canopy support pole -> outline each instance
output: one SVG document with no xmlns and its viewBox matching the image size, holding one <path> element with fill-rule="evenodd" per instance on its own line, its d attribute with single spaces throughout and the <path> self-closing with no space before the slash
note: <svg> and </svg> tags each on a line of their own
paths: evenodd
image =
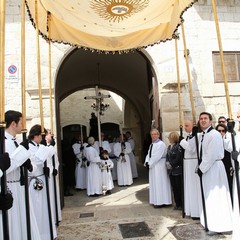
<svg viewBox="0 0 240 240">
<path fill-rule="evenodd" d="M 179 121 L 180 137 L 179 142 L 183 137 L 183 125 L 182 108 L 181 94 L 180 77 L 179 64 L 178 47 L 178 42 L 177 44 L 178 39 L 176 37 L 175 41 L 175 45 L 176 63 L 177 77 L 178 95 L 178 101 L 179 117 Z M 184 161 L 183 150 L 181 155 L 182 165 L 182 201 L 182 216 L 184 219 L 185 215 L 184 200 Z"/>
<path fill-rule="evenodd" d="M 39 1 L 35 0 L 35 4 L 36 28 L 36 39 L 37 55 L 37 59 L 38 79 L 38 84 L 39 102 L 40 116 L 41 122 L 41 126 L 42 136 L 43 140 L 45 140 L 44 123 L 43 111 L 42 92 L 41 75 L 40 48 L 39 36 L 38 19 L 38 2 Z M 47 202 L 48 209 L 49 225 L 51 240 L 53 240 L 54 239 L 53 232 L 52 218 L 51 211 L 50 194 L 49 189 L 49 184 L 48 177 L 45 173 L 46 188 Z M 47 163 L 45 159 L 44 166 L 46 169 L 47 167 Z"/>
<path fill-rule="evenodd" d="M 23 127 L 22 132 L 23 140 L 27 140 L 26 133 L 27 135 L 26 122 L 26 105 L 25 88 L 26 90 L 25 83 L 25 0 L 22 0 L 21 5 L 21 69 L 22 97 L 22 117 Z M 20 169 L 21 173 L 24 177 L 24 183 L 25 194 L 26 218 L 27 238 L 29 240 L 31 240 L 31 229 L 30 212 L 29 195 L 28 174 L 28 170 L 26 166 L 25 167 L 21 166 Z"/>
<path fill-rule="evenodd" d="M 189 62 L 188 57 L 188 53 L 186 45 L 185 31 L 184 28 L 183 23 L 181 24 L 182 30 L 183 39 L 184 47 L 184 55 L 186 63 L 188 79 L 189 89 L 191 106 L 192 108 L 192 113 L 193 123 L 195 127 L 196 125 L 196 115 L 195 110 L 193 97 L 192 84 L 190 74 Z M 208 231 L 207 218 L 206 208 L 205 203 L 205 199 L 204 195 L 202 177 L 200 177 L 200 178 L 201 195 L 202 201 L 203 211 L 205 227 L 205 231 Z M 196 148 L 198 161 L 198 165 L 200 165 L 201 161 L 199 153 L 199 147 L 198 136 L 195 136 Z"/>
<path fill-rule="evenodd" d="M 234 121 L 232 118 L 232 114 L 230 100 L 228 85 L 227 75 L 224 61 L 223 50 L 222 44 L 220 31 L 218 17 L 217 13 L 216 4 L 215 0 L 212 0 L 212 4 L 215 22 L 216 29 L 218 42 L 220 55 L 222 72 L 224 81 L 225 93 L 227 105 L 229 120 L 228 124 L 230 124 L 232 126 L 230 130 L 232 142 L 233 149 L 232 153 L 232 157 L 234 161 L 235 174 L 236 182 L 236 187 L 238 199 L 239 209 L 240 211 L 240 192 L 239 173 L 239 163 L 237 159 L 239 153 L 236 150 L 236 146 L 235 139 L 233 131 L 234 125 Z"/>
<path fill-rule="evenodd" d="M 5 79 L 5 60 L 5 25 L 6 5 L 6 1 L 4 0 L 0 0 L 0 96 L 1 100 L 0 105 L 0 153 L 4 153 L 5 151 L 5 138 L 4 140 L 5 132 L 5 115 L 4 111 L 5 107 L 5 93 L 4 89 L 5 89 L 4 83 Z M 7 210 L 2 210 L 2 219 L 3 239 L 5 240 L 9 240 L 9 231 L 8 214 Z M 4 171 L 2 176 L 1 179 L 1 195 L 3 196 L 7 194 L 6 176 L 6 172 Z"/>
</svg>

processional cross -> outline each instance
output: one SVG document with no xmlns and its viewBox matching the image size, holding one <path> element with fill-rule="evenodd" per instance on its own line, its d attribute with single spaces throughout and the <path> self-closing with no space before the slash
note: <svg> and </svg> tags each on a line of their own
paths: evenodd
<svg viewBox="0 0 240 240">
<path fill-rule="evenodd" d="M 109 106 L 109 104 L 104 104 L 103 102 L 104 98 L 108 98 L 112 97 L 109 95 L 105 95 L 100 92 L 98 88 L 98 86 L 96 86 L 95 89 L 95 96 L 88 96 L 84 97 L 85 100 L 89 99 L 93 99 L 97 102 L 95 104 L 94 102 L 91 106 L 96 112 L 97 113 L 97 117 L 98 133 L 99 147 L 102 147 L 101 132 L 100 116 L 104 115 L 104 113 L 103 112 L 107 110 Z"/>
</svg>

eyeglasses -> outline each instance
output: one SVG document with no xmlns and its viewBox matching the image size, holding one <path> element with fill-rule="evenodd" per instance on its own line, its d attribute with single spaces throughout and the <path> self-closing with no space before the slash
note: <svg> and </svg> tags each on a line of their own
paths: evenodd
<svg viewBox="0 0 240 240">
<path fill-rule="evenodd" d="M 218 121 L 219 124 L 223 124 L 227 121 Z"/>
<path fill-rule="evenodd" d="M 220 132 L 225 132 L 225 130 L 220 129 L 216 130 Z"/>
</svg>

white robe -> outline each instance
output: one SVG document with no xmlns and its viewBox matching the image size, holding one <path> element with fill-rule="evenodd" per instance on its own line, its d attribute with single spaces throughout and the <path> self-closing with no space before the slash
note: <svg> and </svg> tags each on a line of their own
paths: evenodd
<svg viewBox="0 0 240 240">
<path fill-rule="evenodd" d="M 11 165 L 6 172 L 7 185 L 9 189 L 12 193 L 13 199 L 13 207 L 8 210 L 9 232 L 10 239 L 18 240 L 27 239 L 26 215 L 25 194 L 25 187 L 20 185 L 19 178 L 20 180 L 20 166 L 30 157 L 30 153 L 21 145 L 17 148 L 16 147 L 13 140 L 12 141 L 13 136 L 12 136 L 6 132 L 5 135 L 7 139 L 5 141 L 5 152 L 8 152 L 11 160 Z M 31 236 L 32 240 L 40 240 L 40 236 L 38 227 L 31 199 L 29 199 L 30 214 Z M 2 226 L 2 211 L 0 211 L 0 226 Z M 0 239 L 3 240 L 2 232 L 0 235 Z"/>
<path fill-rule="evenodd" d="M 50 170 L 49 183 L 50 197 L 51 205 L 52 215 L 54 219 L 54 223 L 57 223 L 57 218 L 58 216 L 58 222 L 62 221 L 62 216 L 60 198 L 59 179 L 59 163 L 56 151 L 57 150 L 53 147 L 51 147 L 52 153 L 49 154 L 55 157 L 54 158 L 55 168 L 58 172 L 57 176 L 55 176 L 56 186 L 56 191 L 55 188 L 54 183 L 53 168 L 54 170 L 53 163 L 53 157 L 49 156 L 49 157 L 47 160 L 47 166 L 48 166 Z M 56 200 L 55 197 L 55 190 L 56 192 Z M 57 213 L 59 215 L 57 216 L 56 213 Z M 57 212 L 56 211 L 57 208 Z"/>
<path fill-rule="evenodd" d="M 114 165 L 112 171 L 111 170 L 112 176 L 113 181 L 116 181 L 117 179 L 117 158 L 114 154 L 114 150 L 113 147 L 115 143 L 113 141 L 111 144 L 110 142 L 111 153 L 110 151 L 109 155 Z"/>
<path fill-rule="evenodd" d="M 158 141 L 153 143 L 151 154 L 151 159 L 149 155 L 150 151 L 150 147 L 146 156 L 144 165 L 149 164 L 149 203 L 155 205 L 164 205 L 162 204 L 168 205 L 172 204 L 171 186 L 170 183 L 169 175 L 167 174 L 166 163 L 166 155 L 167 149 L 165 143 L 160 140 Z"/>
<path fill-rule="evenodd" d="M 189 143 L 190 141 L 194 141 L 195 143 L 195 138 L 193 138 L 186 141 L 184 138 L 180 143 L 180 145 L 185 149 L 184 156 L 184 172 L 183 170 L 184 176 L 184 209 L 186 216 L 196 217 L 200 217 L 201 212 L 202 208 L 201 194 L 200 181 L 199 176 L 195 173 L 196 167 L 197 169 L 198 161 L 197 156 L 195 151 L 193 151 Z"/>
<path fill-rule="evenodd" d="M 111 152 L 111 148 L 109 142 L 107 140 L 103 140 L 105 141 L 102 141 L 102 146 L 103 150 L 107 150 L 109 154 Z M 98 154 L 100 154 L 99 151 L 99 141 L 95 141 L 93 147 L 97 150 Z"/>
<path fill-rule="evenodd" d="M 221 159 L 223 159 L 224 155 L 224 150 L 222 137 L 219 132 L 214 129 L 209 132 L 206 132 L 202 144 L 202 161 L 199 167 L 203 173 L 202 177 L 203 187 L 203 191 L 205 200 L 207 220 L 208 230 L 216 232 L 221 232 L 232 231 L 232 206 L 228 183 L 227 177 L 224 165 Z M 203 210 L 200 218 L 202 226 L 205 226 L 204 221 Z M 202 133 L 198 134 L 199 146 L 199 150 L 201 145 Z M 193 140 L 191 146 L 196 149 L 196 146 Z"/>
<path fill-rule="evenodd" d="M 133 138 L 129 138 L 127 142 L 129 142 L 131 146 L 132 151 L 129 154 L 131 167 L 132 175 L 133 178 L 138 178 L 138 174 L 136 161 L 134 153 L 135 143 L 134 139 Z"/>
<path fill-rule="evenodd" d="M 75 188 L 78 189 L 86 189 L 87 187 L 87 178 L 86 174 L 87 170 L 82 160 L 84 156 L 83 153 L 83 151 L 80 151 L 81 144 L 80 143 L 76 143 L 72 145 L 73 150 L 75 155 L 78 160 L 76 164 L 75 173 L 75 177 L 76 183 Z"/>
<path fill-rule="evenodd" d="M 108 159 L 106 160 L 101 160 L 101 167 L 102 179 L 102 183 L 104 187 L 105 185 L 107 190 L 112 190 L 114 187 L 113 181 L 111 173 L 111 169 L 112 169 L 114 165 L 112 161 L 113 160 Z"/>
<path fill-rule="evenodd" d="M 33 208 L 35 212 L 39 230 L 41 236 L 41 240 L 47 240 L 51 239 L 49 221 L 49 216 L 47 200 L 46 185 L 45 176 L 43 173 L 44 161 L 51 157 L 52 157 L 52 150 L 53 146 L 48 147 L 41 144 L 39 146 L 29 143 L 29 150 L 31 154 L 30 158 L 33 163 L 37 165 L 37 169 L 29 174 L 30 181 L 29 186 L 29 195 L 33 204 Z M 34 185 L 35 181 L 34 177 L 36 177 L 43 182 L 44 186 L 42 190 L 38 190 L 34 189 Z M 53 214 L 51 210 L 51 217 L 53 233 L 54 238 L 58 237 L 57 236 L 56 227 Z M 48 180 L 49 184 L 49 191 L 50 189 L 50 183 Z"/>
<path fill-rule="evenodd" d="M 92 146 L 87 146 L 85 150 L 85 155 L 90 164 L 87 168 L 87 194 L 88 196 L 96 194 L 102 194 L 102 178 L 101 171 L 99 165 L 101 162 L 99 155 L 96 149 Z"/>
<path fill-rule="evenodd" d="M 232 239 L 235 240 L 239 240 L 240 232 L 240 224 L 239 201 L 237 192 L 236 177 L 234 172 L 233 183 L 233 226 Z M 236 149 L 239 153 L 240 151 L 240 133 L 238 133 L 235 138 L 236 145 Z M 238 161 L 240 165 L 240 153 L 238 156 Z M 240 181 L 240 171 L 238 172 L 239 178 Z M 234 162 L 233 165 L 234 167 Z"/>
<path fill-rule="evenodd" d="M 129 143 L 127 142 L 125 142 L 126 150 L 125 148 L 125 153 L 124 157 L 126 161 L 123 161 L 123 157 L 121 156 L 120 155 L 122 151 L 122 148 L 121 143 L 115 143 L 114 146 L 114 155 L 119 156 L 118 158 L 117 167 L 117 175 L 118 185 L 121 186 L 131 185 L 133 182 L 131 169 L 130 160 L 128 153 L 132 152 L 131 151 L 131 147 Z"/>
</svg>

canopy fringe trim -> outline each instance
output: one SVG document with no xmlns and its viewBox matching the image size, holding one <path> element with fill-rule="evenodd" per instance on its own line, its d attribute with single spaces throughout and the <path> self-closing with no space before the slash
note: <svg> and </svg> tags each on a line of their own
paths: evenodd
<svg viewBox="0 0 240 240">
<path fill-rule="evenodd" d="M 48 42 L 51 41 L 52 43 L 56 43 L 68 45 L 72 47 L 78 48 L 88 51 L 86 50 L 93 52 L 109 54 L 116 54 L 116 53 L 120 54 L 132 52 L 137 51 L 142 51 L 140 50 L 145 49 L 148 47 L 154 46 L 154 45 L 170 41 L 173 39 L 177 39 L 179 38 L 178 29 L 180 25 L 184 22 L 183 15 L 187 10 L 193 6 L 198 0 L 193 0 L 181 13 L 179 17 L 180 21 L 178 25 L 176 27 L 171 37 L 157 42 L 148 44 L 149 45 L 140 46 L 133 48 L 121 50 L 102 50 L 94 48 L 83 46 L 69 42 L 60 40 L 53 39 L 48 36 L 39 30 L 39 35 Z M 36 29 L 36 24 L 29 8 L 27 0 L 25 0 L 26 7 L 29 18 L 34 28 Z M 46 30 L 49 31 L 49 27 L 48 27 L 50 12 L 48 12 L 47 15 Z"/>
</svg>

